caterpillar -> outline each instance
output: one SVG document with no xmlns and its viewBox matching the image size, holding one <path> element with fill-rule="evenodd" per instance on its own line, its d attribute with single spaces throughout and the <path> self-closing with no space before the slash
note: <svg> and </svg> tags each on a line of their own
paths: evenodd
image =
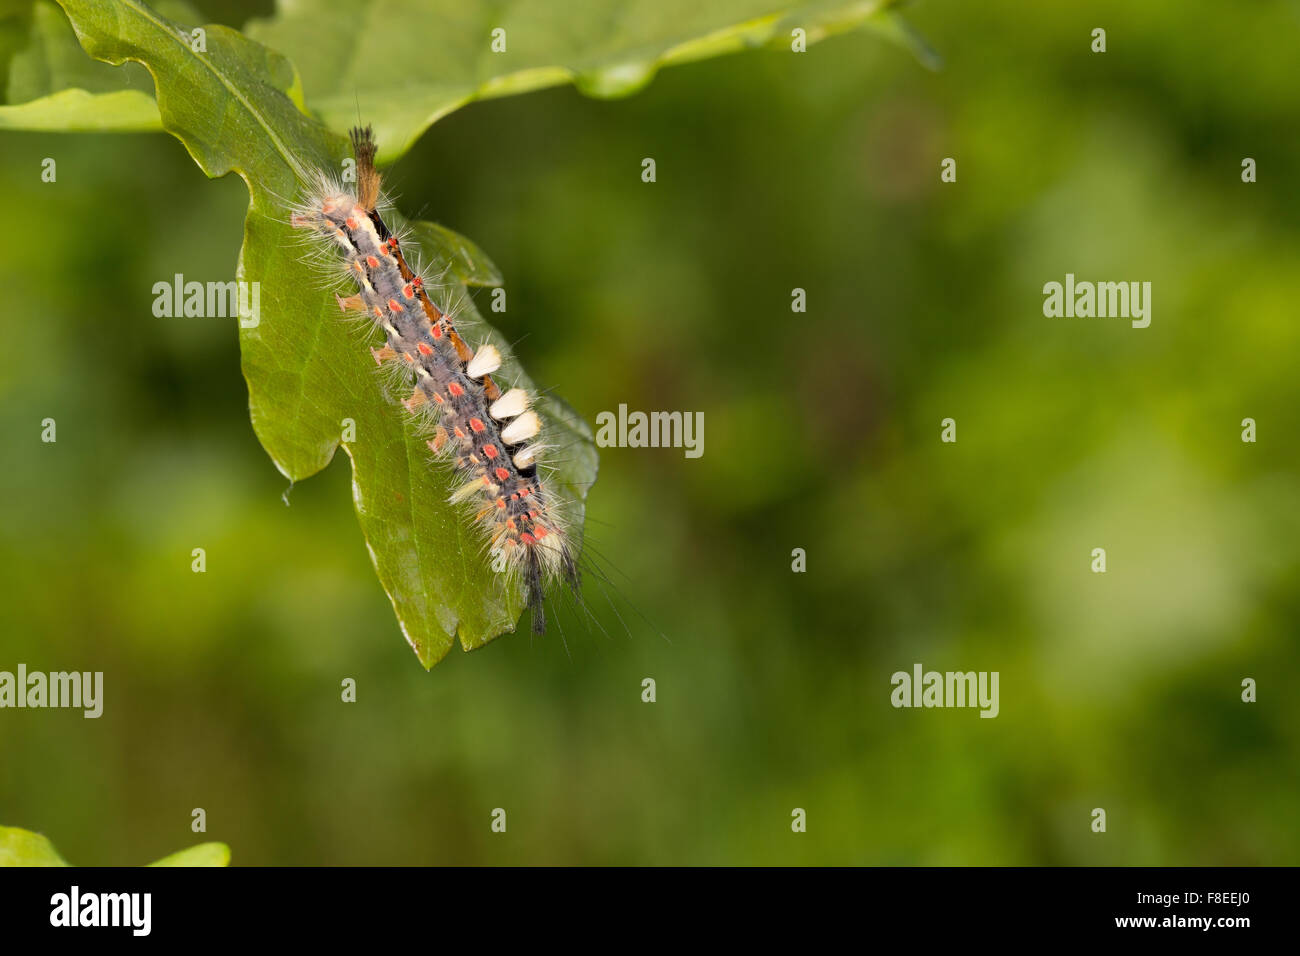
<svg viewBox="0 0 1300 956">
<path fill-rule="evenodd" d="M 449 501 L 466 506 L 493 554 L 504 555 L 506 571 L 523 584 L 535 634 L 545 632 L 544 596 L 553 582 L 562 581 L 579 593 L 578 563 L 563 516 L 541 480 L 544 424 L 526 390 L 517 387 L 503 388 L 491 377 L 501 367 L 501 354 L 490 342 L 472 349 L 457 331 L 452 315 L 435 305 L 428 293 L 429 280 L 404 257 L 401 240 L 383 221 L 382 175 L 375 166 L 376 146 L 370 126 L 350 131 L 355 163 L 355 190 L 325 172 L 317 173 L 301 200 L 291 205 L 290 224 L 323 241 L 356 290 L 351 296 L 336 296 L 341 311 L 361 314 L 385 333 L 384 345 L 370 350 L 377 364 L 397 368 L 399 377 L 413 387 L 402 403 L 429 439 L 427 443 L 436 458 L 450 463 L 459 482 Z"/>
</svg>

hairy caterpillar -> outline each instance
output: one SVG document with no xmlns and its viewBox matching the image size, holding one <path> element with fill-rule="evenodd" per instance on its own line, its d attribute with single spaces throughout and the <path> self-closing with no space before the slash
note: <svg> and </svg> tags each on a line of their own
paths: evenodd
<svg viewBox="0 0 1300 956">
<path fill-rule="evenodd" d="M 579 578 L 575 553 L 563 518 L 540 478 L 543 425 L 525 389 L 500 387 L 491 376 L 501 366 L 501 355 L 489 342 L 474 350 L 458 335 L 452 316 L 435 305 L 426 289 L 426 279 L 403 255 L 401 241 L 381 218 L 381 175 L 374 165 L 375 144 L 369 127 L 351 131 L 357 173 L 355 191 L 325 173 L 318 173 L 303 199 L 292 206 L 291 224 L 325 241 L 357 292 L 338 299 L 341 310 L 363 314 L 385 333 L 384 346 L 370 349 L 378 364 L 395 366 L 413 389 L 402 403 L 433 436 L 427 443 L 435 455 L 451 463 L 462 482 L 450 499 L 468 505 L 492 552 L 504 556 L 507 570 L 522 579 L 535 633 L 545 632 L 544 596 L 551 582 L 562 581 L 578 592 Z"/>
</svg>

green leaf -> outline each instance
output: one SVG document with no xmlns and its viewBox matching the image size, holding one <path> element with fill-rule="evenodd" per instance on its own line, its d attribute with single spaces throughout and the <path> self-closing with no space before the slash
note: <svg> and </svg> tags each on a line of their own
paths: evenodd
<svg viewBox="0 0 1300 956">
<path fill-rule="evenodd" d="M 60 856 L 46 837 L 20 828 L 0 826 L 0 867 L 66 867 L 71 865 Z M 228 866 L 230 858 L 229 847 L 221 843 L 212 842 L 202 844 L 177 852 L 149 865 L 154 866 Z"/>
<path fill-rule="evenodd" d="M 0 826 L 0 867 L 61 867 L 70 866 L 57 852 L 45 836 L 18 828 Z"/>
<path fill-rule="evenodd" d="M 154 77 L 163 127 L 178 138 L 209 177 L 239 173 L 252 196 L 237 276 L 260 285 L 259 320 L 240 330 L 241 354 L 255 432 L 279 469 L 294 482 L 322 470 L 338 449 L 345 418 L 354 421 L 356 440 L 344 447 L 352 462 L 354 503 L 376 571 L 392 602 L 404 634 L 425 667 L 432 667 L 458 640 L 468 651 L 515 627 L 524 595 L 491 570 L 477 533 L 447 500 L 453 485 L 448 469 L 431 465 L 424 441 L 412 435 L 393 396 L 385 395 L 373 361 L 355 329 L 341 319 L 332 296 L 304 263 L 301 237 L 289 226 L 286 202 L 299 192 L 306 168 L 340 169 L 347 143 L 301 111 L 297 75 L 287 59 L 223 26 L 206 26 L 206 52 L 193 52 L 186 31 L 135 0 L 60 0 L 87 52 L 105 62 L 142 62 Z M 502 382 L 535 390 L 500 335 L 485 325 L 468 298 L 466 283 L 500 283 L 496 269 L 472 243 L 432 224 L 417 224 L 415 234 L 434 273 L 447 268 L 445 295 L 462 303 L 457 325 L 472 345 L 490 338 L 503 353 Z M 555 400 L 542 396 L 537 405 L 548 421 L 547 442 L 566 447 L 560 473 L 549 485 L 581 528 L 583 496 L 595 477 L 596 458 L 589 427 Z"/>
<path fill-rule="evenodd" d="M 623 97 L 647 85 L 661 67 L 763 46 L 788 48 L 793 28 L 805 30 L 808 44 L 861 27 L 872 28 L 908 48 L 927 66 L 938 67 L 938 54 L 893 10 L 900 0 L 714 0 L 584 0 L 558 10 L 540 5 L 467 4 L 464 0 L 433 0 L 413 6 L 408 0 L 371 0 L 360 16 L 356 4 L 342 0 L 299 0 L 269 19 L 251 21 L 246 33 L 289 57 L 304 74 L 312 108 L 335 132 L 345 132 L 361 116 L 377 128 L 383 161 L 401 157 L 432 122 L 475 99 L 512 95 L 572 81 L 587 96 Z M 0 0 L 0 75 L 8 76 L 0 107 L 0 128 L 58 131 L 150 131 L 162 128 L 143 70 L 111 71 L 82 58 L 70 31 L 49 0 Z M 149 6 L 173 21 L 193 25 L 201 18 L 184 0 L 157 0 Z M 492 29 L 506 29 L 506 52 L 491 51 Z M 374 69 L 386 63 L 402 64 L 400 70 Z"/>
<path fill-rule="evenodd" d="M 210 842 L 201 844 L 182 850 L 149 864 L 150 867 L 223 867 L 229 865 L 231 854 L 229 847 L 222 843 Z"/>
<path fill-rule="evenodd" d="M 592 97 L 624 96 L 643 88 L 661 67 L 761 46 L 790 47 L 792 29 L 804 29 L 809 43 L 866 25 L 906 36 L 884 16 L 897 0 L 707 0 L 571 0 L 562 5 L 541 3 L 471 3 L 466 0 L 372 0 L 362 5 L 321 0 L 300 0 L 283 6 L 274 18 L 248 23 L 247 34 L 290 57 L 301 69 L 310 107 L 334 130 L 344 131 L 361 116 L 376 129 L 383 159 L 402 155 L 432 122 L 475 99 L 509 95 L 570 82 Z M 492 52 L 493 29 L 505 29 L 505 52 Z"/>
<path fill-rule="evenodd" d="M 503 279 L 497 268 L 480 248 L 470 240 L 438 224 L 427 222 L 418 222 L 411 225 L 413 237 L 423 249 L 430 251 L 438 260 L 450 263 L 453 270 L 466 285 L 483 286 L 498 286 L 503 284 Z"/>
<path fill-rule="evenodd" d="M 147 71 L 135 64 L 119 70 L 87 58 L 64 14 L 49 0 L 0 0 L 0 128 L 52 131 L 158 131 L 163 128 Z M 161 0 L 157 7 L 171 16 L 191 23 L 198 19 L 188 4 L 174 0 Z"/>
<path fill-rule="evenodd" d="M 117 131 L 124 132 L 160 130 L 162 125 L 153 98 L 133 89 L 93 95 L 82 89 L 69 89 L 18 106 L 0 106 L 0 128 L 58 132 Z"/>
</svg>

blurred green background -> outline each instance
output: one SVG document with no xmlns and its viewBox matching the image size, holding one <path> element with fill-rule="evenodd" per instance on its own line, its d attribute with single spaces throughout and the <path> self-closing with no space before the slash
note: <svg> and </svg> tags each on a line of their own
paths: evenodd
<svg viewBox="0 0 1300 956">
<path fill-rule="evenodd" d="M 567 641 L 514 634 L 424 672 L 406 645 L 372 569 L 352 510 L 346 456 L 290 493 L 251 433 L 233 320 L 154 318 L 151 285 L 178 272 L 203 282 L 233 277 L 247 198 L 239 179 L 209 182 L 170 136 L 4 134 L 0 402 L 5 448 L 0 477 L 0 669 L 103 670 L 105 715 L 25 710 L 0 712 L 0 823 L 43 831 L 77 864 L 141 863 L 207 838 L 230 843 L 235 864 L 617 863 L 1294 864 L 1300 861 L 1300 759 L 1297 259 L 1300 255 L 1295 52 L 1300 24 L 1295 3 L 1101 2 L 1076 12 L 1015 2 L 926 2 L 908 16 L 947 60 L 936 74 L 870 33 L 833 39 L 801 55 L 764 51 L 673 69 L 628 101 L 592 102 L 568 88 L 474 105 L 437 124 L 390 173 L 404 211 L 438 220 L 479 242 L 505 273 L 509 312 L 492 316 L 532 374 L 588 418 L 618 407 L 704 411 L 705 456 L 688 461 L 679 450 L 604 449 L 587 534 L 616 569 L 629 635 L 606 613 L 609 636 L 566 618 Z M 1153 282 L 1153 324 L 1044 318 L 1041 286 L 1065 276 Z M 890 675 L 917 662 L 936 670 L 999 670 L 1002 711 L 892 709 Z M 237 11 L 209 0 L 206 17 L 238 26 L 259 4 Z M 1107 548 L 1109 573 L 1090 573 L 1091 548 Z M 957 158 L 958 182 L 939 183 L 940 159 Z M 191 548 L 207 548 L 208 573 L 190 573 Z M 1108 29 L 1108 53 L 1089 52 L 1093 27 Z M 1243 677 L 1259 681 L 1259 703 L 1240 702 Z M 956 418 L 958 443 L 939 443 L 942 418 Z M 1258 420 L 1259 443 L 1240 442 L 1242 418 Z M 39 442 L 44 417 L 58 420 L 58 444 Z M 357 679 L 358 703 L 339 702 L 342 678 Z M 808 313 L 790 313 L 792 288 L 807 289 Z M 1091 808 L 1107 809 L 1108 833 L 1091 833 Z M 207 834 L 189 832 L 193 807 L 207 810 Z M 1240 182 L 1245 156 L 1258 160 L 1258 184 Z M 58 159 L 58 183 L 39 180 L 45 156 Z M 808 833 L 791 833 L 792 808 L 807 809 Z M 494 807 L 508 810 L 508 833 L 490 832 Z M 658 702 L 641 703 L 642 678 L 656 678 Z M 657 159 L 658 182 L 640 182 L 645 156 Z M 794 547 L 807 549 L 807 573 L 790 572 Z"/>
</svg>

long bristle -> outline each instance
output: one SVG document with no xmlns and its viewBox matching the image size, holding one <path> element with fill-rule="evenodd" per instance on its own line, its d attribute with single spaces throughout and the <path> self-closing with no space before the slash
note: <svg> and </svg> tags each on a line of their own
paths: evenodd
<svg viewBox="0 0 1300 956">
<path fill-rule="evenodd" d="M 375 167 L 376 146 L 374 141 L 372 127 L 354 127 L 351 132 L 351 137 L 356 163 L 358 202 L 368 213 L 376 210 L 383 177 Z"/>
<path fill-rule="evenodd" d="M 526 572 L 527 577 L 526 586 L 526 597 L 527 603 L 532 613 L 532 629 L 535 634 L 540 635 L 545 634 L 546 624 L 542 568 L 535 551 L 530 549 L 528 553 Z"/>
</svg>

